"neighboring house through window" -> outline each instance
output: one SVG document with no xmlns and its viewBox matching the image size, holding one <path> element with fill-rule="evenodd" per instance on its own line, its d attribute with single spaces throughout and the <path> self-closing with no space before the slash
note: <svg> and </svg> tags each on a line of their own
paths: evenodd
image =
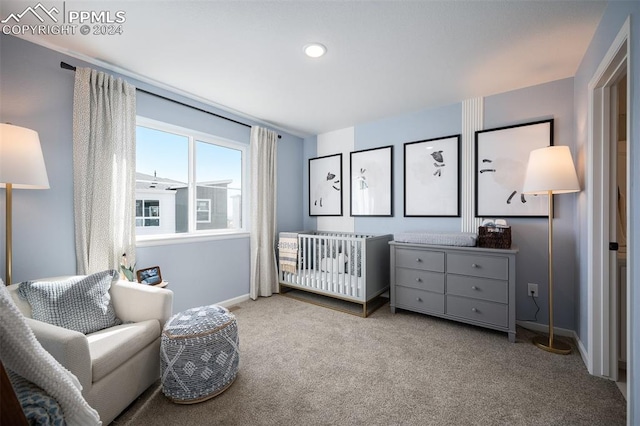
<svg viewBox="0 0 640 426">
<path fill-rule="evenodd" d="M 247 145 L 160 122 L 138 117 L 136 140 L 136 236 L 183 234 L 208 232 L 213 233 L 237 232 L 244 229 L 244 200 L 247 195 L 244 188 L 247 154 Z"/>
</svg>

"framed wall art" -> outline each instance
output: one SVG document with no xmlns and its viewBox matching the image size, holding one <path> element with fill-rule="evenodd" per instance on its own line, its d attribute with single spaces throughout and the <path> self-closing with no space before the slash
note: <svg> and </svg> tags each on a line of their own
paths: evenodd
<svg viewBox="0 0 640 426">
<path fill-rule="evenodd" d="M 350 210 L 351 216 L 393 216 L 393 187 L 392 183 L 393 169 L 393 146 L 350 152 L 350 168 L 351 172 L 350 189 L 351 195 Z"/>
<path fill-rule="evenodd" d="M 547 196 L 535 195 L 526 195 L 521 193 L 527 166 L 529 154 L 532 150 L 553 145 L 553 119 L 480 131 L 475 132 L 475 140 L 476 158 L 475 205 L 476 217 L 547 217 Z"/>
<path fill-rule="evenodd" d="M 309 216 L 342 216 L 342 154 L 336 154 L 327 156 L 309 159 Z"/>
<path fill-rule="evenodd" d="M 406 143 L 404 145 L 404 217 L 428 217 L 432 216 L 445 217 L 460 217 L 460 155 L 461 135 L 445 137 Z"/>
</svg>

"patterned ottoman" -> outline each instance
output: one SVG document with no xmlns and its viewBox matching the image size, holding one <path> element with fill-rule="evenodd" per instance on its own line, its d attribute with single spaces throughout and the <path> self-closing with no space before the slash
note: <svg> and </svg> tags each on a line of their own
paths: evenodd
<svg viewBox="0 0 640 426">
<path fill-rule="evenodd" d="M 161 339 L 161 380 L 163 394 L 176 403 L 189 404 L 203 401 L 216 396 L 228 388 L 236 378 L 239 362 L 239 341 L 235 316 L 225 308 L 217 305 L 210 305 L 187 310 L 171 317 L 165 324 Z"/>
</svg>

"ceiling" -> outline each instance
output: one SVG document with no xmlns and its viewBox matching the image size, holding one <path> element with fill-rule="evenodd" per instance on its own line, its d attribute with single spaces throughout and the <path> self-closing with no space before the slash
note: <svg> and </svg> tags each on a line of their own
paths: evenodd
<svg viewBox="0 0 640 426">
<path fill-rule="evenodd" d="M 574 76 L 607 3 L 600 1 L 327 1 L 127 1 L 41 2 L 46 6 L 56 5 L 67 12 L 74 10 L 109 11 L 113 18 L 118 10 L 125 12 L 121 35 L 26 35 L 21 37 L 95 63 L 185 94 L 300 136 L 322 133 L 422 109 L 440 106 Z M 303 45 L 314 41 L 322 43 L 329 49 L 324 57 L 316 59 L 307 58 L 302 51 Z M 2 19 L 36 2 L 3 1 L 0 7 Z"/>
</svg>

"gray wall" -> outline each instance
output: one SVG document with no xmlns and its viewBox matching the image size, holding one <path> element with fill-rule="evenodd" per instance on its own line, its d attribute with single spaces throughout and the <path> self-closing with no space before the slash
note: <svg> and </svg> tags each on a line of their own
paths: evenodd
<svg viewBox="0 0 640 426">
<path fill-rule="evenodd" d="M 431 109 L 426 109 L 355 126 L 355 151 L 390 145 L 394 145 L 394 160 L 393 187 L 394 217 L 355 217 L 355 231 L 366 233 L 391 233 L 422 230 L 432 231 L 459 232 L 461 228 L 461 218 L 434 218 L 404 217 L 403 204 L 404 191 L 403 182 L 403 143 L 458 134 L 462 133 L 462 103 Z M 554 144 L 575 146 L 573 134 L 573 79 L 570 78 L 484 98 L 484 129 L 493 128 L 550 118 L 554 118 Z M 527 283 L 540 283 L 538 302 L 540 309 L 536 320 L 541 324 L 548 325 L 547 258 L 547 219 L 529 218 L 525 219 L 509 219 L 512 229 L 512 240 L 520 249 L 517 259 L 516 296 L 518 320 L 533 320 L 536 306 L 527 294 Z M 555 290 L 554 295 L 554 326 L 573 330 L 575 326 L 575 307 L 574 288 L 576 284 L 576 230 L 574 220 L 576 205 L 576 195 L 556 196 L 554 231 Z M 305 159 L 316 157 L 314 140 L 305 139 Z M 304 224 L 313 229 L 314 222 L 307 217 Z M 304 203 L 309 201 L 305 192 Z M 309 214 L 305 203 L 305 215 Z"/>
<path fill-rule="evenodd" d="M 60 60 L 70 60 L 62 55 L 10 36 L 0 35 L 0 121 L 6 122 L 36 130 L 39 134 L 50 185 L 50 190 L 15 190 L 13 200 L 13 282 L 34 278 L 74 274 L 76 270 L 74 236 L 72 169 L 72 131 L 73 73 L 59 69 Z M 4 220 L 0 225 L 0 249 L 2 261 L 0 267 L 3 279 L 5 275 L 5 237 Z M 5 191 L 0 189 L 0 208 L 4 219 L 5 205 Z"/>
<path fill-rule="evenodd" d="M 554 119 L 554 145 L 567 145 L 575 153 L 573 102 L 573 79 L 570 78 L 487 97 L 484 103 L 484 125 L 486 129 L 552 118 Z M 533 319 L 536 309 L 535 305 L 527 294 L 527 283 L 539 283 L 539 295 L 537 302 L 540 307 L 537 319 L 540 324 L 548 325 L 548 294 L 547 259 L 548 220 L 536 218 L 508 219 L 512 226 L 512 239 L 518 246 L 520 250 L 517 256 L 516 296 L 517 318 L 522 320 Z M 554 195 L 554 326 L 571 330 L 575 329 L 575 294 L 577 262 L 576 258 L 577 230 L 575 221 L 577 194 L 572 194 Z"/>
<path fill-rule="evenodd" d="M 355 126 L 355 150 L 363 150 L 383 146 L 393 145 L 393 208 L 394 216 L 389 218 L 373 217 L 355 217 L 355 231 L 366 233 L 391 233 L 411 230 L 440 229 L 444 231 L 460 231 L 460 218 L 405 218 L 403 208 L 404 193 L 403 174 L 403 143 L 460 134 L 462 130 L 462 103 L 431 109 L 425 109 L 409 114 L 389 118 Z M 349 214 L 349 202 L 345 201 L 346 214 Z M 349 164 L 350 157 L 342 160 Z"/>
<path fill-rule="evenodd" d="M 78 60 L 12 36 L 0 35 L 0 121 L 30 128 L 39 132 L 51 189 L 39 191 L 14 190 L 13 237 L 13 281 L 72 274 L 76 273 L 73 208 L 72 137 L 73 72 L 61 69 L 59 65 L 61 61 L 80 66 L 92 66 Z M 231 239 L 140 247 L 137 251 L 137 263 L 141 266 L 159 265 L 174 294 L 174 311 L 225 300 L 247 294 L 249 290 L 249 237 Z M 240 142 L 249 144 L 250 129 L 196 110 L 138 92 L 137 103 L 138 115 L 193 129 Z M 278 143 L 278 227 L 284 229 L 301 229 L 302 223 L 299 207 L 303 203 L 301 186 L 303 142 L 301 138 L 281 132 L 282 136 Z M 247 120 L 134 80 L 127 79 L 135 85 L 250 124 L 254 124 Z M 2 221 L 0 239 L 5 239 L 4 221 Z M 0 272 L 4 277 L 5 267 L 2 261 Z M 0 207 L 4 211 L 4 190 Z M 4 243 L 0 253 L 4 260 Z"/>
<path fill-rule="evenodd" d="M 631 34 L 630 38 L 631 68 L 628 79 L 630 93 L 629 102 L 631 127 L 627 138 L 630 147 L 629 156 L 630 191 L 631 195 L 628 204 L 631 225 L 628 231 L 628 255 L 627 264 L 630 268 L 631 276 L 629 299 L 632 307 L 630 314 L 631 334 L 629 344 L 631 355 L 628 361 L 630 366 L 628 370 L 630 387 L 628 420 L 630 424 L 639 424 L 640 413 L 640 312 L 637 308 L 640 304 L 640 292 L 638 288 L 640 277 L 637 265 L 640 265 L 640 154 L 640 2 L 617 1 L 609 3 L 585 55 L 578 69 L 574 80 L 575 106 L 575 131 L 579 151 L 586 152 L 589 83 L 628 16 L 631 16 Z M 588 285 L 587 268 L 590 260 L 587 255 L 587 237 L 580 239 L 579 252 L 579 288 L 576 295 L 577 303 L 577 333 L 584 344 L 588 344 Z M 578 235 L 586 235 L 587 229 L 586 199 L 580 206 Z M 585 170 L 583 166 L 577 173 L 584 179 Z"/>
</svg>

